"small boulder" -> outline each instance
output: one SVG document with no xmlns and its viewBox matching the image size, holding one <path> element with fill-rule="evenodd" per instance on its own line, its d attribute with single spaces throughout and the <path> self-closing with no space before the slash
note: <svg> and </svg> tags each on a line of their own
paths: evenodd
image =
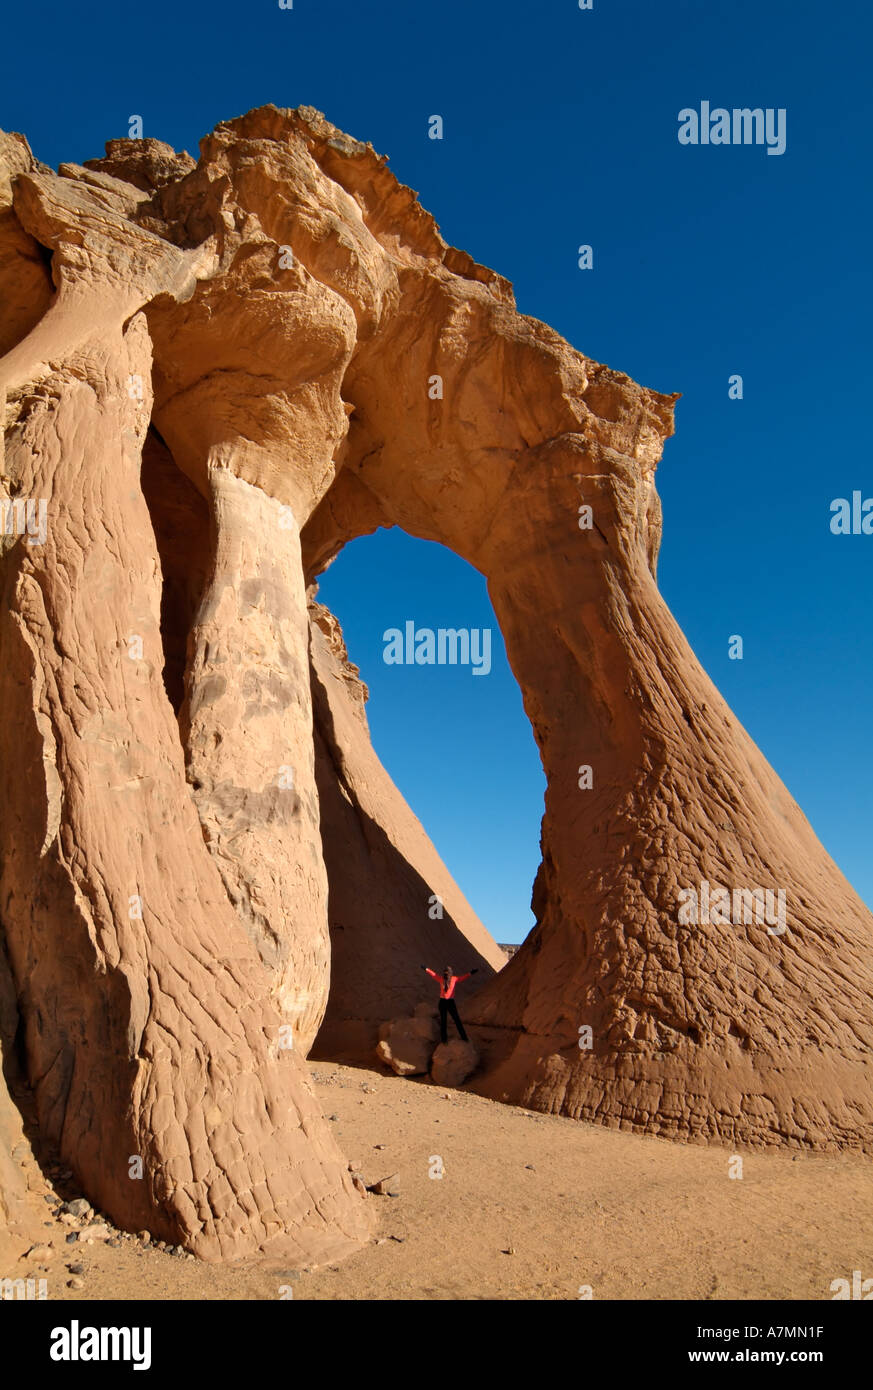
<svg viewBox="0 0 873 1390">
<path fill-rule="evenodd" d="M 444 1086 L 461 1086 L 475 1070 L 479 1063 L 480 1058 L 478 1050 L 472 1042 L 454 1039 L 437 1047 L 433 1054 L 431 1069 L 431 1075 L 434 1082 Z"/>
<path fill-rule="evenodd" d="M 79 1240 L 82 1242 L 98 1240 L 103 1241 L 109 1240 L 111 1236 L 111 1232 L 109 1228 L 105 1223 L 97 1222 L 82 1229 L 79 1233 Z"/>
<path fill-rule="evenodd" d="M 369 1188 L 370 1191 L 378 1195 L 396 1197 L 400 1195 L 400 1184 L 399 1175 L 395 1173 L 372 1184 Z"/>
<path fill-rule="evenodd" d="M 54 1253 L 52 1246 L 48 1244 L 35 1244 L 26 1253 L 26 1259 L 43 1263 L 51 1259 Z"/>
<path fill-rule="evenodd" d="M 402 1076 L 425 1074 L 428 1070 L 433 1049 L 438 1037 L 438 1025 L 433 1017 L 416 1017 L 410 1018 L 400 1018 L 380 1027 L 380 1038 L 376 1050 L 379 1059 L 391 1067 L 396 1074 Z"/>
<path fill-rule="evenodd" d="M 63 1204 L 61 1208 L 61 1212 L 69 1214 L 76 1218 L 83 1219 L 90 1215 L 92 1210 L 90 1203 L 85 1198 L 76 1198 Z"/>
</svg>

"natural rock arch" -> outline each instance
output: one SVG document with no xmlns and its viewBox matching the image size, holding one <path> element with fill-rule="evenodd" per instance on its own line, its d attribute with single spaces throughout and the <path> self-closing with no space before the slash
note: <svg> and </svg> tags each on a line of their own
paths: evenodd
<svg viewBox="0 0 873 1390">
<path fill-rule="evenodd" d="M 263 108 L 215 129 L 196 162 L 155 141 L 110 141 L 105 159 L 50 172 L 34 162 L 22 137 L 2 137 L 0 285 L 29 277 L 2 326 L 3 480 L 10 497 L 52 500 L 46 543 L 4 541 L 0 627 L 3 786 L 0 790 L 0 912 L 40 1121 L 92 1198 L 120 1223 L 159 1231 L 209 1257 L 234 1256 L 285 1239 L 297 1258 L 331 1258 L 365 1236 L 368 1219 L 314 1101 L 301 1059 L 322 1019 L 329 981 L 327 895 L 315 767 L 306 584 L 350 538 L 387 523 L 449 546 L 484 573 L 548 777 L 534 933 L 476 998 L 472 1014 L 493 1042 L 479 1088 L 493 1096 L 659 1133 L 817 1146 L 870 1145 L 871 917 L 698 664 L 658 592 L 654 572 L 661 526 L 654 474 L 675 402 L 585 358 L 542 324 L 517 314 L 507 282 L 443 243 L 432 220 L 375 155 L 312 112 Z M 210 558 L 188 643 L 178 724 L 162 675 L 160 547 L 142 489 L 141 458 L 150 425 L 210 512 Z M 787 931 L 775 937 L 761 924 L 679 926 L 679 893 L 701 882 L 788 892 Z M 131 1153 L 147 1160 L 141 1185 L 127 1176 Z M 593 788 L 579 789 L 579 765 L 592 766 Z M 592 529 L 579 529 L 579 506 L 592 507 Z"/>
<path fill-rule="evenodd" d="M 479 331 L 473 367 L 462 351 L 436 356 L 406 340 L 399 358 L 412 374 L 394 382 L 399 399 L 419 405 L 404 411 L 402 438 L 377 413 L 388 392 L 369 362 L 347 373 L 343 396 L 355 404 L 345 466 L 303 533 L 304 560 L 310 580 L 336 548 L 376 524 L 399 524 L 412 534 L 447 545 L 483 571 L 548 777 L 542 865 L 533 896 L 538 925 L 511 963 L 466 1007 L 469 1018 L 493 1030 L 491 1064 L 476 1088 L 486 1094 L 626 1127 L 675 1135 L 717 1137 L 736 1143 L 793 1141 L 817 1145 L 869 1143 L 869 958 L 870 916 L 826 854 L 797 806 L 702 670 L 657 590 L 654 574 L 662 524 L 652 471 L 670 424 L 669 402 L 579 358 L 554 341 L 538 342 L 537 405 L 546 442 L 498 455 L 492 444 L 464 449 L 464 400 L 484 442 L 497 433 L 484 405 L 499 379 L 521 384 L 501 397 L 499 425 L 508 432 L 529 407 L 530 382 L 506 360 L 530 344 Z M 681 891 L 704 883 L 735 889 L 786 891 L 787 927 L 757 921 L 680 927 Z M 438 361 L 454 409 L 430 414 L 421 385 Z M 576 430 L 564 428 L 574 368 L 583 416 Z M 853 964 L 851 976 L 832 969 L 833 941 Z M 580 500 L 593 506 L 594 530 L 576 527 Z M 583 763 L 593 769 L 593 788 L 580 790 L 577 775 Z M 580 1027 L 591 1027 L 592 1050 L 580 1049 Z M 470 516 L 468 497 L 485 500 Z M 550 384 L 555 418 L 547 419 Z"/>
</svg>

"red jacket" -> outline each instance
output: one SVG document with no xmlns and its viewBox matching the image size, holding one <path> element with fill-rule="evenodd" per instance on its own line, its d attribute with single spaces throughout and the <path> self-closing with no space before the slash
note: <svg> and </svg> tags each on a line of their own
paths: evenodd
<svg viewBox="0 0 873 1390">
<path fill-rule="evenodd" d="M 471 971 L 459 976 L 455 975 L 451 975 L 448 985 L 445 984 L 443 976 L 438 974 L 427 967 L 425 972 L 440 983 L 440 999 L 452 999 L 456 985 L 470 977 Z"/>
</svg>

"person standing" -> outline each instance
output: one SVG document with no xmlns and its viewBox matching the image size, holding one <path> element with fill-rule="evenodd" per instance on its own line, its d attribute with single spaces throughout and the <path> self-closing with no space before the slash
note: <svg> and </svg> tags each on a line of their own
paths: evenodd
<svg viewBox="0 0 873 1390">
<path fill-rule="evenodd" d="M 446 966 L 441 976 L 425 965 L 420 966 L 430 976 L 439 983 L 440 989 L 439 1007 L 441 1042 L 447 1043 L 447 1028 L 448 1016 L 452 1017 L 461 1040 L 469 1041 L 460 1018 L 454 996 L 456 986 L 478 972 L 478 967 L 462 975 L 454 975 L 451 966 Z"/>
</svg>

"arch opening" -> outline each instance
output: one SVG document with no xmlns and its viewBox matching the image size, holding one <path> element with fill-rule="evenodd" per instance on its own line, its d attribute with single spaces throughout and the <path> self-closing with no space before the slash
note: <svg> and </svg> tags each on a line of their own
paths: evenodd
<svg viewBox="0 0 873 1390">
<path fill-rule="evenodd" d="M 141 484 L 155 536 L 162 573 L 160 629 L 164 656 L 163 678 L 168 697 L 178 719 L 184 703 L 188 640 L 208 578 L 211 555 L 211 524 L 209 504 L 177 464 L 168 446 L 152 423 L 147 433 L 142 452 Z"/>
<path fill-rule="evenodd" d="M 328 1008 L 313 1056 L 371 1057 L 380 1022 L 412 1014 L 417 1004 L 430 1000 L 433 988 L 419 967 L 479 969 L 484 984 L 509 958 L 497 943 L 521 944 L 536 924 L 529 905 L 537 871 L 545 776 L 483 577 L 452 551 L 395 527 L 346 543 L 339 558 L 310 590 L 311 666 L 316 764 L 324 857 L 328 873 L 332 964 Z"/>
</svg>

